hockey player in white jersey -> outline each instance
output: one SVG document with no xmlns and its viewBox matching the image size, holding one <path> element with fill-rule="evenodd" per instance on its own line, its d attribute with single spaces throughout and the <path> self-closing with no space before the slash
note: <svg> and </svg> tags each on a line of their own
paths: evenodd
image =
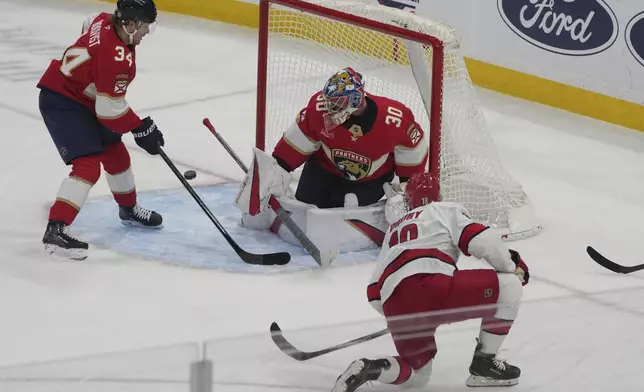
<svg viewBox="0 0 644 392">
<path fill-rule="evenodd" d="M 367 294 L 371 305 L 386 318 L 398 355 L 376 359 L 356 359 L 337 380 L 332 392 L 352 392 L 368 381 L 415 387 L 424 386 L 430 379 L 433 361 L 437 351 L 434 336 L 437 326 L 481 317 L 482 323 L 466 383 L 469 387 L 517 385 L 521 369 L 498 358 L 497 354 L 517 315 L 524 285 L 529 281 L 528 268 L 516 251 L 507 249 L 500 237 L 487 227 L 471 220 L 463 206 L 449 202 L 429 202 L 430 190 L 435 186 L 435 180 L 428 172 L 411 176 L 405 191 L 405 198 L 410 211 L 395 222 L 388 229 L 374 274 L 367 289 Z M 493 269 L 458 270 L 456 264 L 461 254 L 477 257 L 488 262 Z"/>
</svg>

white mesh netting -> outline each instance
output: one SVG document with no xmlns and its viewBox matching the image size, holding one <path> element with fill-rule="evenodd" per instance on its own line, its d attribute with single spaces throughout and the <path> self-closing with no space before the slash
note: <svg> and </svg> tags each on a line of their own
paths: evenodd
<svg viewBox="0 0 644 392">
<path fill-rule="evenodd" d="M 367 92 L 399 100 L 411 109 L 420 125 L 429 134 L 431 96 L 432 48 L 412 41 L 398 39 L 389 35 L 280 5 L 271 4 L 268 20 L 269 30 L 268 44 L 266 118 L 265 130 L 266 144 L 265 149 L 270 151 L 312 94 L 320 90 L 328 78 L 339 69 L 350 66 L 363 74 Z M 439 138 L 434 136 L 440 143 L 439 173 L 442 201 L 458 201 L 469 210 L 475 219 L 496 228 L 511 228 L 511 232 L 540 228 L 526 195 L 517 181 L 505 170 L 498 157 L 462 55 L 455 30 L 443 23 L 428 20 L 411 13 L 363 1 L 306 0 L 313 4 L 436 37 L 445 45 L 441 130 Z M 513 225 L 512 210 L 521 212 L 521 222 Z M 440 99 L 435 99 L 433 104 L 441 104 Z"/>
</svg>

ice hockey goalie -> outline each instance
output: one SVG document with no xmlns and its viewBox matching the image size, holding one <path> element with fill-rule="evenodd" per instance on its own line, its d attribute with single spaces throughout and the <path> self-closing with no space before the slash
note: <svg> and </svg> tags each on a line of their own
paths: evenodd
<svg viewBox="0 0 644 392">
<path fill-rule="evenodd" d="M 342 241 L 333 245 L 344 251 L 364 249 L 380 245 L 388 223 L 398 217 L 404 208 L 402 196 L 406 182 L 412 174 L 426 171 L 429 145 L 423 130 L 415 120 L 413 113 L 402 103 L 389 98 L 366 93 L 363 76 L 350 66 L 338 71 L 329 78 L 321 90 L 313 95 L 306 106 L 298 113 L 294 122 L 284 133 L 271 155 L 255 148 L 253 162 L 235 203 L 243 212 L 242 222 L 245 226 L 260 229 L 271 227 L 290 242 L 288 232 L 280 230 L 267 206 L 271 195 L 277 196 L 293 218 L 312 240 L 329 241 L 328 232 L 333 231 Z M 294 195 L 290 192 L 291 172 L 303 165 L 302 172 Z"/>
</svg>

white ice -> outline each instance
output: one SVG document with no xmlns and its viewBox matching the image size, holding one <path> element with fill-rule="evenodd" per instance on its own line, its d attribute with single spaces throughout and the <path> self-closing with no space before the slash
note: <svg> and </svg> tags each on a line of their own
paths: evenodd
<svg viewBox="0 0 644 392">
<path fill-rule="evenodd" d="M 329 390 L 337 376 L 353 358 L 394 354 L 388 337 L 299 364 L 273 348 L 267 333 L 270 322 L 277 320 L 297 345 L 309 351 L 375 331 L 385 326 L 366 301 L 365 289 L 373 267 L 372 263 L 282 274 L 259 275 L 177 267 L 149 258 L 129 256 L 93 246 L 89 260 L 72 262 L 44 256 L 41 241 L 49 205 L 68 170 L 61 162 L 38 113 L 36 83 L 51 58 L 56 58 L 76 38 L 86 13 L 112 9 L 112 4 L 73 0 L 0 0 L 0 221 L 0 366 L 47 361 L 43 365 L 0 368 L 0 391 L 187 391 L 187 364 L 202 354 L 194 343 L 213 339 L 206 352 L 215 362 L 215 391 Z M 644 280 L 640 274 L 618 275 L 596 266 L 584 251 L 588 244 L 625 265 L 643 262 L 641 241 L 644 192 L 644 135 L 639 133 L 480 89 L 484 110 L 505 166 L 522 183 L 546 229 L 539 236 L 511 244 L 520 251 L 531 268 L 532 280 L 525 290 L 523 308 L 505 345 L 505 357 L 524 371 L 516 391 L 639 391 L 644 382 L 640 361 L 644 346 Z M 241 180 L 240 170 L 200 123 L 207 115 L 247 161 L 253 144 L 256 52 L 256 31 L 162 12 L 160 29 L 144 41 L 137 53 L 138 78 L 129 91 L 130 103 L 141 115 L 151 115 L 164 131 L 167 152 L 183 169 L 196 168 L 198 185 Z M 438 333 L 439 353 L 428 391 L 466 391 L 464 384 L 478 326 L 475 322 L 444 326 Z M 160 158 L 148 156 L 126 136 L 125 141 L 131 152 L 139 192 L 170 189 L 184 190 Z M 92 189 L 91 198 L 110 195 L 103 179 Z M 72 357 L 82 359 L 61 363 L 55 360 Z M 151 351 L 127 352 L 161 345 Z M 374 386 L 375 390 L 392 390 L 385 386 Z"/>
</svg>

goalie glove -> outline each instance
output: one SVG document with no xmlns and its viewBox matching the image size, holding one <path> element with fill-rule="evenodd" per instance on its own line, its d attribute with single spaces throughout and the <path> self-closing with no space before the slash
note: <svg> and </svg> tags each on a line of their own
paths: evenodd
<svg viewBox="0 0 644 392">
<path fill-rule="evenodd" d="M 396 221 L 406 213 L 408 209 L 404 197 L 406 183 L 383 183 L 383 189 L 387 198 L 385 208 L 385 216 L 388 223 L 391 224 Z"/>
<path fill-rule="evenodd" d="M 512 261 L 515 263 L 516 267 L 514 274 L 518 276 L 523 286 L 527 285 L 529 281 L 530 276 L 528 267 L 522 259 L 520 255 L 517 251 L 511 249 L 509 250 L 511 257 Z"/>
<path fill-rule="evenodd" d="M 287 195 L 291 181 L 291 174 L 282 168 L 272 156 L 259 149 L 254 148 L 252 162 L 235 200 L 236 206 L 244 213 L 254 216 L 269 209 L 268 204 L 272 194 L 277 197 Z"/>
</svg>

